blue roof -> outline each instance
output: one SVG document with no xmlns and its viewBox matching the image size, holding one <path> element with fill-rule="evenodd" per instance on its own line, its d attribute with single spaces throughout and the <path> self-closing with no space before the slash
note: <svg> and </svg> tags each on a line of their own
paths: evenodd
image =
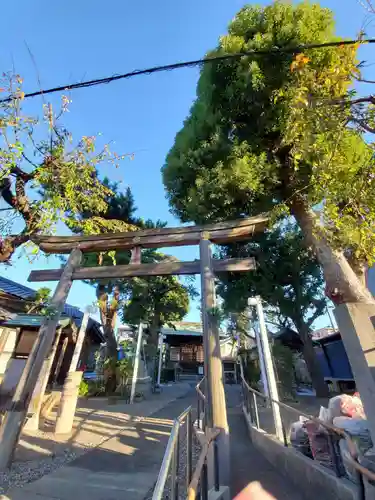
<svg viewBox="0 0 375 500">
<path fill-rule="evenodd" d="M 11 327 L 20 326 L 25 327 L 29 326 L 37 327 L 41 326 L 45 316 L 33 314 L 30 315 L 26 314 L 18 314 L 14 317 L 2 323 L 2 326 Z M 59 325 L 64 327 L 68 325 L 72 320 L 72 319 L 64 315 L 59 319 Z"/>
<path fill-rule="evenodd" d="M 162 334 L 166 335 L 179 336 L 183 336 L 202 337 L 204 332 L 200 331 L 187 330 L 178 329 L 166 328 L 162 328 L 161 330 Z"/>
<path fill-rule="evenodd" d="M 15 282 L 7 278 L 0 276 L 0 290 L 17 297 L 23 299 L 29 299 L 34 297 L 37 292 L 33 289 Z M 67 303 L 64 307 L 64 314 L 72 318 L 82 320 L 83 316 L 83 312 L 78 308 Z"/>
</svg>

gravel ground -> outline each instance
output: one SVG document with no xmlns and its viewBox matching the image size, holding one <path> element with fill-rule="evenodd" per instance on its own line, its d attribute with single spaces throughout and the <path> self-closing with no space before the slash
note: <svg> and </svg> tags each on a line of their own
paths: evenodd
<svg viewBox="0 0 375 500">
<path fill-rule="evenodd" d="M 102 444 L 112 436 L 104 435 L 102 438 L 93 442 L 87 442 L 84 444 L 75 442 L 70 445 L 56 441 L 50 450 L 49 454 L 42 458 L 30 460 L 21 460 L 17 459 L 17 450 L 16 453 L 16 459 L 7 471 L 0 472 L 0 495 L 6 493 L 10 488 L 17 487 L 21 487 L 28 483 L 39 479 L 43 476 L 50 473 L 74 460 Z M 33 433 L 35 437 L 39 438 L 48 439 L 47 434 L 40 430 Z M 133 424 L 141 421 L 142 417 L 134 417 Z M 51 441 L 55 441 L 53 437 L 50 437 Z M 130 425 L 124 423 L 123 425 Z"/>
<path fill-rule="evenodd" d="M 13 487 L 21 487 L 27 483 L 34 481 L 64 465 L 74 460 L 88 451 L 93 447 L 87 446 L 79 449 L 72 450 L 68 448 L 57 455 L 52 455 L 40 460 L 36 460 L 17 462 L 13 463 L 10 469 L 0 473 L 0 495 L 6 493 L 7 490 Z"/>
<path fill-rule="evenodd" d="M 186 500 L 187 496 L 186 473 L 186 447 L 185 430 L 186 429 L 182 428 L 181 435 L 183 437 L 180 442 L 180 456 L 178 476 L 179 482 L 179 494 L 178 498 L 182 500 Z M 198 459 L 201 449 L 199 442 L 193 433 L 192 461 L 193 472 Z M 171 500 L 171 475 L 169 474 L 165 487 L 163 497 L 162 495 L 162 500 Z M 152 497 L 155 485 L 147 494 L 143 500 L 152 500 Z"/>
</svg>

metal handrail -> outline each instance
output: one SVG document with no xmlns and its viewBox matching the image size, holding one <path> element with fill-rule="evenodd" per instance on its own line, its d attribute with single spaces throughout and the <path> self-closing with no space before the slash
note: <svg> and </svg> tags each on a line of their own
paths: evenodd
<svg viewBox="0 0 375 500">
<path fill-rule="evenodd" d="M 362 474 L 372 481 L 375 481 L 375 473 L 358 463 L 358 453 L 355 444 L 349 435 L 342 429 L 336 427 L 313 416 L 292 407 L 282 402 L 277 401 L 266 395 L 250 387 L 244 377 L 242 362 L 241 358 L 240 360 L 241 380 L 246 389 L 254 395 L 262 398 L 267 401 L 275 403 L 281 407 L 298 415 L 298 416 L 302 416 L 312 421 L 345 439 L 347 443 L 350 456 L 348 460 L 358 473 Z M 257 423 L 257 427 L 260 428 L 259 423 L 259 416 L 256 417 Z"/>
<path fill-rule="evenodd" d="M 187 464 L 187 482 L 189 485 L 191 478 L 191 465 L 192 445 L 191 432 L 192 428 L 191 415 L 192 406 L 189 406 L 174 420 L 164 456 L 152 497 L 152 500 L 161 500 L 164 491 L 172 461 L 174 462 L 174 469 L 172 475 L 172 499 L 178 498 L 178 488 L 176 475 L 178 474 L 178 449 L 179 433 L 181 425 L 186 418 L 187 422 L 187 453 L 188 457 Z"/>
<path fill-rule="evenodd" d="M 201 384 L 205 381 L 205 377 L 204 376 L 196 386 L 196 391 L 199 397 L 204 401 L 206 400 L 206 397 L 202 392 L 200 388 Z"/>
<path fill-rule="evenodd" d="M 205 412 L 206 397 L 201 390 L 200 385 L 205 381 L 205 377 L 203 377 L 196 386 L 195 388 L 197 395 L 197 425 L 199 429 L 201 426 L 201 420 L 200 422 L 201 414 L 201 403 L 202 405 L 203 413 L 204 417 L 202 421 L 202 428 L 204 431 L 205 425 L 205 421 L 206 417 Z"/>
<path fill-rule="evenodd" d="M 196 386 L 197 397 L 198 417 L 196 427 L 192 421 L 192 407 L 190 406 L 185 410 L 174 420 L 161 467 L 153 493 L 152 500 L 161 500 L 165 489 L 169 474 L 171 475 L 171 500 L 178 500 L 179 496 L 179 480 L 178 476 L 179 468 L 179 440 L 181 426 L 186 419 L 186 438 L 187 442 L 186 451 L 187 460 L 186 467 L 186 474 L 187 500 L 195 500 L 199 490 L 201 500 L 208 500 L 208 481 L 207 458 L 209 451 L 213 444 L 213 459 L 214 485 L 215 491 L 219 491 L 220 484 L 219 477 L 219 472 L 218 449 L 216 438 L 220 434 L 220 430 L 216 429 L 211 429 L 203 425 L 204 434 L 200 430 L 200 404 L 203 403 L 203 414 L 206 399 L 199 386 L 204 382 L 204 377 Z M 193 474 L 192 469 L 192 430 L 196 435 L 197 439 L 201 442 L 202 448 Z"/>
<path fill-rule="evenodd" d="M 211 442 L 215 440 L 218 435 L 219 435 L 220 431 L 219 429 L 213 429 L 209 431 L 205 441 L 202 447 L 202 450 L 198 460 L 197 465 L 195 470 L 191 481 L 188 487 L 188 494 L 187 496 L 188 500 L 195 500 L 197 494 L 199 481 L 202 475 L 203 470 L 207 467 L 206 460 L 209 449 Z M 216 484 L 215 487 L 216 492 L 219 488 L 216 488 Z M 205 471 L 205 475 L 208 473 Z"/>
</svg>

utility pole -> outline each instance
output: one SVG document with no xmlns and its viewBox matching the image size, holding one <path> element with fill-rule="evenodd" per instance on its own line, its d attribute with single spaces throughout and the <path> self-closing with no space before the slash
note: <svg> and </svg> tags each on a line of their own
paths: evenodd
<svg viewBox="0 0 375 500">
<path fill-rule="evenodd" d="M 259 321 L 259 328 L 261 343 L 261 348 L 264 359 L 264 362 L 267 375 L 269 393 L 273 415 L 275 428 L 276 437 L 282 442 L 284 441 L 280 408 L 278 404 L 279 400 L 278 392 L 275 374 L 266 325 L 264 317 L 262 302 L 260 297 L 249 299 L 249 305 L 255 305 Z"/>
<path fill-rule="evenodd" d="M 229 485 L 230 473 L 230 454 L 229 429 L 227 419 L 226 406 L 221 355 L 218 319 L 215 315 L 215 287 L 210 242 L 207 235 L 203 232 L 200 242 L 201 289 L 203 333 L 205 375 L 206 379 L 205 392 L 205 407 L 207 427 L 220 429 L 220 433 L 217 439 L 219 460 L 220 480 L 222 484 Z"/>
<path fill-rule="evenodd" d="M 77 248 L 71 252 L 63 271 L 59 282 L 51 300 L 51 316 L 44 319 L 39 331 L 37 339 L 29 356 L 12 400 L 10 409 L 6 414 L 0 430 L 0 470 L 6 469 L 11 461 L 15 449 L 17 445 L 20 433 L 25 420 L 27 411 L 33 391 L 38 379 L 43 366 L 44 361 L 52 346 L 59 320 L 73 281 L 73 272 L 81 264 L 82 252 Z"/>
<path fill-rule="evenodd" d="M 261 378 L 264 394 L 269 398 L 269 389 L 267 377 L 267 373 L 265 365 L 264 356 L 261 339 L 260 332 L 258 328 L 254 328 L 255 335 L 256 339 L 258 353 L 260 366 Z M 248 306 L 254 305 L 254 298 L 248 298 Z M 253 319 L 249 308 L 248 313 L 250 321 Z"/>
<path fill-rule="evenodd" d="M 141 353 L 142 341 L 143 327 L 142 323 L 139 324 L 138 333 L 137 344 L 135 357 L 133 371 L 132 387 L 131 388 L 130 403 L 132 404 L 134 401 L 135 392 L 136 388 L 136 384 L 138 376 L 139 360 Z"/>
</svg>

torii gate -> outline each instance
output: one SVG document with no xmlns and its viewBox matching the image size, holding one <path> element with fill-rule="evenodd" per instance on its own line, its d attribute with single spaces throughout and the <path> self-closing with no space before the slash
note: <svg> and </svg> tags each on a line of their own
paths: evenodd
<svg viewBox="0 0 375 500">
<path fill-rule="evenodd" d="M 260 216 L 208 225 L 142 230 L 133 232 L 115 233 L 87 236 L 36 236 L 32 239 L 45 253 L 70 254 L 65 267 L 61 269 L 32 271 L 28 281 L 59 281 L 51 301 L 51 316 L 45 318 L 31 352 L 12 400 L 11 408 L 7 412 L 0 430 L 0 470 L 6 468 L 10 462 L 19 438 L 33 391 L 41 372 L 44 360 L 51 349 L 57 325 L 73 281 L 85 279 L 98 279 L 166 275 L 180 275 L 201 274 L 201 286 L 203 330 L 207 424 L 208 428 L 218 428 L 221 432 L 218 442 L 221 474 L 229 476 L 229 438 L 218 328 L 210 311 L 215 305 L 214 273 L 226 272 L 251 271 L 256 267 L 253 258 L 214 260 L 211 254 L 211 243 L 221 244 L 250 239 L 254 232 L 263 230 L 268 220 L 267 216 Z M 163 262 L 152 264 L 140 264 L 141 248 L 158 248 L 194 245 L 200 245 L 200 260 L 185 262 Z M 93 267 L 80 267 L 83 252 L 97 252 L 128 249 L 132 251 L 132 258 L 129 265 Z"/>
</svg>

